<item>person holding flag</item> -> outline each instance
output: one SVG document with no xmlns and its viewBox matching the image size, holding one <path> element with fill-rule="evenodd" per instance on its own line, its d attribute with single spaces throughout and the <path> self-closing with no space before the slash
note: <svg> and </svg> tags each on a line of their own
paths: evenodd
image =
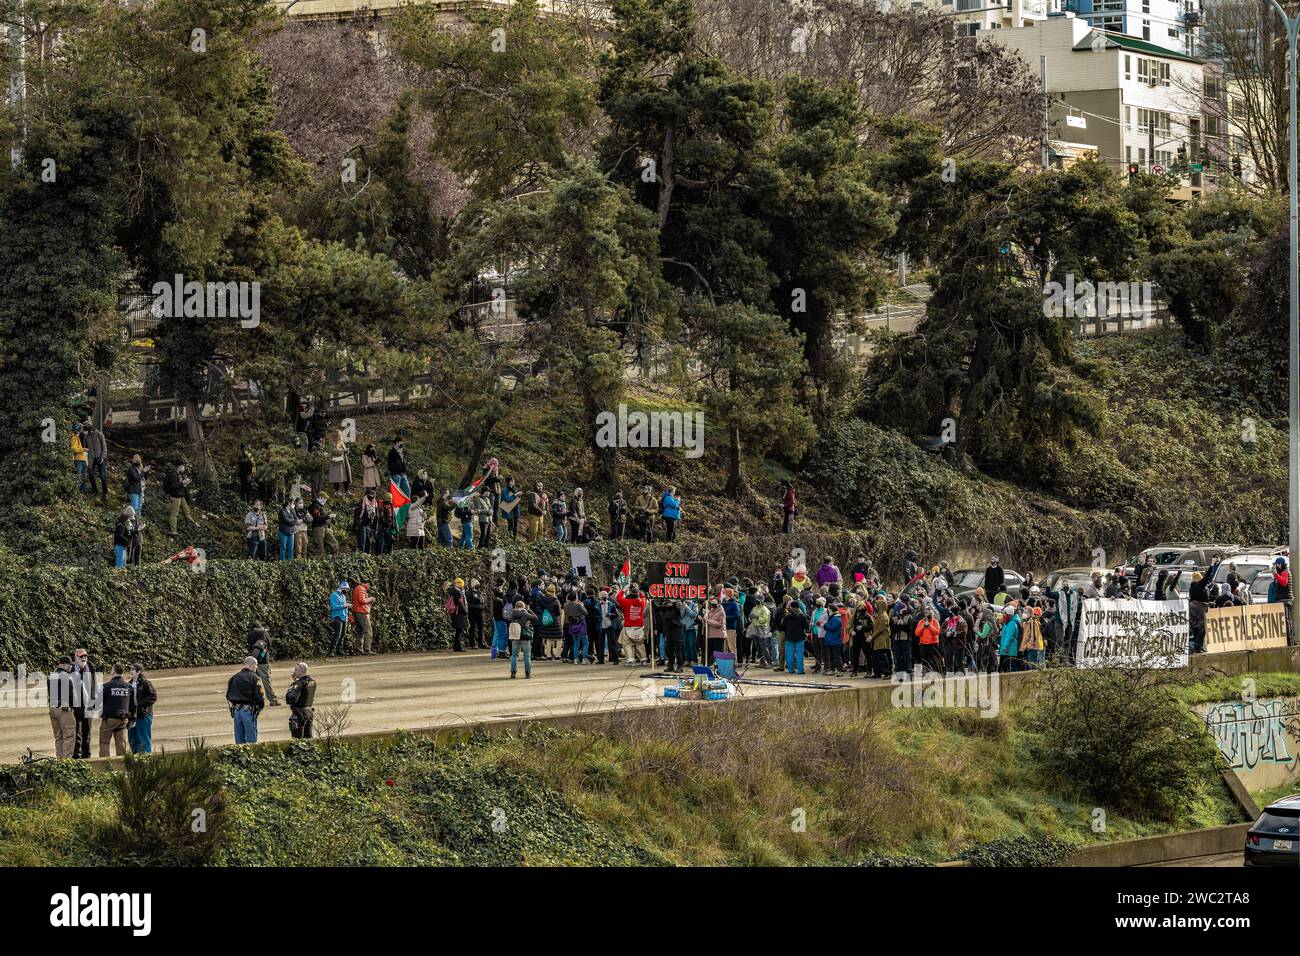
<svg viewBox="0 0 1300 956">
<path fill-rule="evenodd" d="M 412 502 L 411 494 L 394 479 L 390 479 L 390 488 L 386 498 L 392 510 L 392 526 L 394 536 L 400 534 L 408 521 L 409 510 Z M 424 533 L 421 525 L 421 535 Z"/>
</svg>

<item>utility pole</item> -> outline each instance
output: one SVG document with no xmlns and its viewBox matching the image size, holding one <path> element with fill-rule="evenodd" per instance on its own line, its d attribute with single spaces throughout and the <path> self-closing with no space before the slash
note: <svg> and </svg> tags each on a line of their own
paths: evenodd
<svg viewBox="0 0 1300 956">
<path fill-rule="evenodd" d="M 1040 87 L 1043 100 L 1042 145 L 1042 166 L 1044 170 L 1050 169 L 1049 126 L 1049 102 L 1047 92 L 1047 78 L 1046 55 L 1040 55 Z"/>
<path fill-rule="evenodd" d="M 1289 200 L 1290 225 L 1289 274 L 1289 401 L 1290 417 L 1289 444 L 1289 562 L 1292 568 L 1300 552 L 1300 440 L 1300 217 L 1298 213 L 1297 180 L 1297 32 L 1300 27 L 1300 15 L 1290 18 L 1276 0 L 1269 0 L 1286 26 L 1289 57 Z"/>
</svg>

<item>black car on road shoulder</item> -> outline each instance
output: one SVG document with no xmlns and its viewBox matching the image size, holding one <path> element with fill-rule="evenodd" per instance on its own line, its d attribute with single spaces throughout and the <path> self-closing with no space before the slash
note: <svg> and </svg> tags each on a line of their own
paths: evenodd
<svg viewBox="0 0 1300 956">
<path fill-rule="evenodd" d="M 1270 804 L 1250 828 L 1247 835 L 1244 850 L 1244 865 L 1300 868 L 1300 794 L 1294 794 Z"/>
</svg>

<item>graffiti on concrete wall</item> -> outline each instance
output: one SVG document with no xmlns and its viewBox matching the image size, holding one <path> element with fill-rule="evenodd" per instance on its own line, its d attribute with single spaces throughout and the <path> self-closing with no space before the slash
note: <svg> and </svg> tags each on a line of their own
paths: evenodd
<svg viewBox="0 0 1300 956">
<path fill-rule="evenodd" d="M 1297 725 L 1300 721 L 1300 708 L 1295 700 L 1269 699 L 1270 700 L 1225 702 L 1212 705 L 1204 717 L 1213 734 L 1219 750 L 1234 770 L 1249 772 L 1266 765 L 1296 766 L 1294 745 Z"/>
</svg>

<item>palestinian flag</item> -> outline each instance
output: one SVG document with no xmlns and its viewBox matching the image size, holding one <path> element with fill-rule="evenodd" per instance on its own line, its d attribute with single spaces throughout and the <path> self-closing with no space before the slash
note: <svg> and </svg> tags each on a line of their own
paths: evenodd
<svg viewBox="0 0 1300 956">
<path fill-rule="evenodd" d="M 395 525 L 397 530 L 401 531 L 406 523 L 411 500 L 408 494 L 394 481 L 390 478 L 390 491 L 395 512 Z"/>
<path fill-rule="evenodd" d="M 486 477 L 486 473 L 475 480 L 466 488 L 452 492 L 451 497 L 453 504 L 458 505 L 478 491 L 482 485 Z"/>
<path fill-rule="evenodd" d="M 616 576 L 616 582 L 620 591 L 626 591 L 628 586 L 631 582 L 630 571 L 630 559 L 626 556 Z"/>
</svg>

